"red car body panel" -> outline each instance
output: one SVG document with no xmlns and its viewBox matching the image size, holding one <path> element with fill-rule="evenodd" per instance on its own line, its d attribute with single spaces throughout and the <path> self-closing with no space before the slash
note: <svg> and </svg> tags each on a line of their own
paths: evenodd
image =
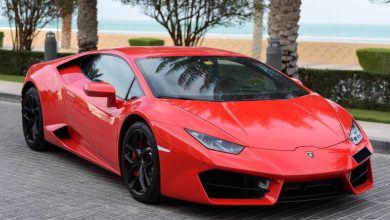
<svg viewBox="0 0 390 220">
<path fill-rule="evenodd" d="M 357 147 L 348 139 L 353 119 L 343 108 L 302 86 L 309 94 L 305 96 L 289 100 L 226 102 L 216 102 L 156 99 L 134 61 L 139 58 L 169 56 L 226 56 L 245 57 L 240 54 L 208 48 L 186 48 L 164 47 L 148 48 L 136 47 L 88 52 L 32 66 L 28 72 L 25 82 L 25 89 L 33 85 L 38 89 L 42 105 L 45 139 L 116 174 L 121 176 L 120 159 L 120 141 L 122 128 L 127 118 L 135 116 L 144 120 L 152 130 L 158 145 L 166 150 L 159 151 L 161 180 L 161 193 L 167 196 L 195 202 L 220 205 L 271 205 L 276 203 L 284 183 L 325 179 L 330 178 L 340 178 L 346 190 L 354 194 L 360 194 L 373 187 L 373 178 L 369 158 L 365 159 L 370 166 L 367 181 L 355 189 L 348 179 L 349 172 L 360 165 L 351 157 L 365 147 L 372 153 L 373 149 L 367 137 L 363 132 L 364 139 Z M 83 89 L 91 82 L 77 65 L 61 66 L 77 58 L 96 53 L 117 55 L 126 60 L 133 70 L 145 93 L 144 97 L 129 101 L 117 99 L 113 105 L 107 105 L 107 97 L 89 97 Z M 270 179 L 269 193 L 259 199 L 214 199 L 208 197 L 199 179 L 199 173 L 216 169 L 236 172 Z M 238 155 L 230 154 L 208 150 L 183 129 L 189 129 L 245 146 L 244 150 Z M 70 138 L 62 138 L 56 133 L 64 126 L 68 127 Z M 315 158 L 311 158 L 306 155 L 309 151 L 315 153 Z"/>
<path fill-rule="evenodd" d="M 315 94 L 305 96 L 291 100 L 253 101 L 231 102 L 211 102 L 183 101 L 181 100 L 168 102 L 209 122 L 242 140 L 244 146 L 248 146 L 265 149 L 284 150 L 293 150 L 298 147 L 303 146 L 315 146 L 319 148 L 328 147 L 335 144 L 344 141 L 346 137 L 332 107 L 321 97 Z M 309 133 L 314 137 L 322 137 L 320 138 L 296 138 Z M 279 141 L 275 142 L 276 138 Z"/>
</svg>

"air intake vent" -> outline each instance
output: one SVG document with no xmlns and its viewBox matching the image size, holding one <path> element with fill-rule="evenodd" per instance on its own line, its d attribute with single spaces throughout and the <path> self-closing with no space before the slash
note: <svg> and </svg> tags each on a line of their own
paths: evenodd
<svg viewBox="0 0 390 220">
<path fill-rule="evenodd" d="M 340 179 L 328 179 L 330 180 L 325 180 L 305 182 L 286 182 L 283 186 L 281 193 L 279 197 L 278 202 L 302 202 L 314 200 L 325 199 L 331 198 L 339 195 L 344 193 L 344 188 Z"/>
<path fill-rule="evenodd" d="M 224 171 L 218 170 L 212 170 L 199 174 L 201 182 L 209 198 L 228 198 L 233 199 L 256 198 L 260 198 L 264 197 L 265 193 L 268 192 L 269 180 L 258 177 L 242 174 Z"/>
<path fill-rule="evenodd" d="M 356 188 L 362 185 L 367 181 L 368 177 L 368 170 L 369 166 L 368 165 L 369 161 L 366 161 L 366 162 L 360 165 L 350 172 L 350 181 L 353 187 Z"/>
<path fill-rule="evenodd" d="M 61 127 L 61 128 L 54 131 L 53 133 L 60 139 L 69 139 L 70 137 L 69 131 L 68 130 L 68 126 L 63 126 L 65 127 Z"/>
<path fill-rule="evenodd" d="M 354 155 L 353 156 L 353 157 L 357 163 L 360 163 L 366 159 L 371 155 L 371 152 L 369 151 L 367 147 L 364 148 Z"/>
</svg>

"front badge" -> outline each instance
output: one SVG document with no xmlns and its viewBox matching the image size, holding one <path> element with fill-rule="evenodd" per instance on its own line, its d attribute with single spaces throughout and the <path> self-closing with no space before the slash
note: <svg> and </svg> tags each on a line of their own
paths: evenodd
<svg viewBox="0 0 390 220">
<path fill-rule="evenodd" d="M 307 154 L 306 155 L 311 158 L 314 158 L 314 153 L 309 151 L 305 153 Z"/>
</svg>

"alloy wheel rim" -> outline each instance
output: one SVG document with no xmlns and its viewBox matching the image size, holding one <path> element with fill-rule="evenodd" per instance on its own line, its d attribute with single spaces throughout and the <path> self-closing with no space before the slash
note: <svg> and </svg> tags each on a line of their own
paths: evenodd
<svg viewBox="0 0 390 220">
<path fill-rule="evenodd" d="M 137 129 L 130 133 L 130 137 L 124 146 L 125 148 L 124 154 L 125 164 L 125 171 L 127 175 L 127 182 L 129 187 L 134 193 L 138 195 L 142 195 L 146 193 L 150 189 L 153 179 L 153 164 L 154 166 L 153 157 L 153 153 L 151 147 L 150 142 L 144 133 L 141 130 Z"/>
<path fill-rule="evenodd" d="M 33 142 L 38 139 L 39 131 L 39 124 L 40 122 L 39 117 L 39 113 L 38 104 L 36 100 L 32 94 L 31 94 L 24 98 L 24 99 L 22 111 L 23 117 L 24 130 L 24 134 L 28 141 Z"/>
</svg>

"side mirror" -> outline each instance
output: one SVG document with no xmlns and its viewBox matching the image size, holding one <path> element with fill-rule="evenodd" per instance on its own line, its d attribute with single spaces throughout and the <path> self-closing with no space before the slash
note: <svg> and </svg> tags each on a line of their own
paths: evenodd
<svg viewBox="0 0 390 220">
<path fill-rule="evenodd" d="M 299 80 L 295 78 L 291 78 L 294 82 L 302 86 L 303 86 L 303 83 Z"/>
<path fill-rule="evenodd" d="M 116 93 L 115 88 L 111 85 L 107 83 L 103 82 L 92 82 L 85 84 L 83 88 L 86 95 L 93 97 L 106 97 L 107 99 L 107 105 L 108 107 L 113 106 L 116 102 Z"/>
</svg>

